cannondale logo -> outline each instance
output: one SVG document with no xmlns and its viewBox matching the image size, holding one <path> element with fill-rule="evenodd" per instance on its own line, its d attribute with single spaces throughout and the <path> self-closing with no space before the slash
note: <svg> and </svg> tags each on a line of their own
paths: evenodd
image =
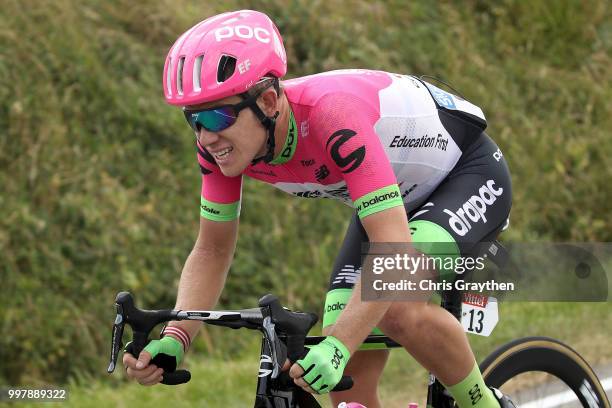
<svg viewBox="0 0 612 408">
<path fill-rule="evenodd" d="M 361 146 L 355 149 L 346 156 L 342 156 L 339 151 L 340 147 L 358 133 L 349 129 L 341 129 L 332 134 L 329 138 L 326 144 L 326 148 L 330 151 L 331 156 L 337 166 L 341 169 L 342 173 L 349 173 L 356 169 L 364 160 L 366 151 L 365 146 Z"/>
</svg>

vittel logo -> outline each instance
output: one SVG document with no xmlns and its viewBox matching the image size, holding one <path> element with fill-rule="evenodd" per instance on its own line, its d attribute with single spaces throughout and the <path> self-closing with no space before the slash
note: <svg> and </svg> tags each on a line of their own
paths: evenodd
<svg viewBox="0 0 612 408">
<path fill-rule="evenodd" d="M 443 212 L 450 216 L 449 221 L 450 226 L 459 236 L 465 236 L 471 230 L 472 226 L 471 222 L 476 223 L 481 221 L 486 224 L 487 220 L 485 214 L 488 206 L 492 205 L 499 196 L 503 195 L 503 188 L 495 188 L 495 181 L 491 179 L 479 188 L 478 195 L 473 195 L 454 212 L 444 208 Z"/>
<path fill-rule="evenodd" d="M 254 38 L 258 41 L 266 44 L 271 42 L 271 35 L 269 31 L 263 28 L 259 27 L 254 28 L 246 25 L 238 25 L 232 26 L 218 28 L 215 32 L 215 38 L 218 43 L 224 39 L 232 38 L 234 36 L 245 39 L 250 39 Z"/>
<path fill-rule="evenodd" d="M 341 283 L 350 284 L 355 284 L 359 277 L 361 272 L 361 267 L 355 268 L 355 265 L 349 264 L 345 264 L 334 280 L 332 285 L 343 284 Z"/>
</svg>

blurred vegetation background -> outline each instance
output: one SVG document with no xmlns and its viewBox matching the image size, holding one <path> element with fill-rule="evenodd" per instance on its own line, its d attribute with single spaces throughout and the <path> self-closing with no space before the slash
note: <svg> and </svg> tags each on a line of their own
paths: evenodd
<svg viewBox="0 0 612 408">
<path fill-rule="evenodd" d="M 205 17 L 224 11 L 249 8 L 267 12 L 277 24 L 286 42 L 290 78 L 338 68 L 367 68 L 440 77 L 449 82 L 486 112 L 490 135 L 499 143 L 512 170 L 514 195 L 511 229 L 504 234 L 507 240 L 612 241 L 609 218 L 612 213 L 611 178 L 612 22 L 609 2 L 604 0 L 460 1 L 257 0 L 193 1 L 153 0 L 138 2 L 123 0 L 1 0 L 0 11 L 0 283 L 3 294 L 0 309 L 0 384 L 62 383 L 72 378 L 99 376 L 107 358 L 114 297 L 119 290 L 132 290 L 141 306 L 163 308 L 173 306 L 181 267 L 193 244 L 198 227 L 200 178 L 192 136 L 179 110 L 164 104 L 161 80 L 165 53 L 181 33 Z M 272 291 L 293 307 L 320 312 L 330 270 L 351 210 L 334 201 L 293 199 L 262 183 L 246 180 L 238 251 L 220 307 L 251 307 L 260 295 Z M 229 333 L 221 340 L 204 332 L 196 348 L 221 355 L 241 349 L 240 336 Z"/>
</svg>

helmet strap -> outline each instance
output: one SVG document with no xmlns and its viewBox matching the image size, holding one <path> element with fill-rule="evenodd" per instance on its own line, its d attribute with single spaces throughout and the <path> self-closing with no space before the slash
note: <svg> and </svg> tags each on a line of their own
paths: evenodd
<svg viewBox="0 0 612 408">
<path fill-rule="evenodd" d="M 274 159 L 275 139 L 275 132 L 276 120 L 281 112 L 277 111 L 274 116 L 266 116 L 255 102 L 250 107 L 255 114 L 256 115 L 267 132 L 267 150 L 265 154 L 252 160 L 252 166 L 262 161 L 265 163 L 270 163 Z"/>
</svg>

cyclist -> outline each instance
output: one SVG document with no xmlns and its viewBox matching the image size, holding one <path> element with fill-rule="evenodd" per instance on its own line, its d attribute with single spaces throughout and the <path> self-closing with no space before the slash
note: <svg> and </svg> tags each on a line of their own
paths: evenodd
<svg viewBox="0 0 612 408">
<path fill-rule="evenodd" d="M 244 10 L 213 16 L 197 24 L 180 36 L 168 53 L 162 78 L 166 102 L 183 108 L 184 114 L 195 135 L 202 178 L 200 231 L 196 242 L 181 274 L 176 309 L 212 309 L 218 300 L 233 256 L 237 237 L 243 175 L 266 182 L 295 196 L 337 198 L 356 209 L 332 273 L 323 322 L 325 341 L 310 348 L 306 356 L 291 366 L 289 375 L 308 392 L 328 393 L 344 374 L 353 376 L 356 386 L 348 391 L 330 393 L 334 404 L 351 399 L 371 407 L 380 407 L 376 389 L 389 352 L 385 350 L 359 350 L 362 341 L 372 330 L 380 330 L 396 341 L 446 386 L 461 408 L 509 406 L 506 397 L 486 387 L 462 327 L 449 312 L 426 302 L 363 302 L 360 297 L 361 244 L 365 242 L 447 242 L 460 255 L 471 254 L 479 242 L 493 239 L 507 223 L 511 202 L 511 186 L 508 168 L 500 149 L 483 131 L 487 124 L 479 107 L 414 77 L 369 70 L 342 70 L 279 82 L 288 69 L 281 34 L 269 17 L 256 11 Z M 148 386 L 160 382 L 162 370 L 148 363 L 157 352 L 175 356 L 177 365 L 201 325 L 197 322 L 171 322 L 160 341 L 152 341 L 137 359 L 126 352 L 124 361 L 129 376 Z"/>
</svg>

